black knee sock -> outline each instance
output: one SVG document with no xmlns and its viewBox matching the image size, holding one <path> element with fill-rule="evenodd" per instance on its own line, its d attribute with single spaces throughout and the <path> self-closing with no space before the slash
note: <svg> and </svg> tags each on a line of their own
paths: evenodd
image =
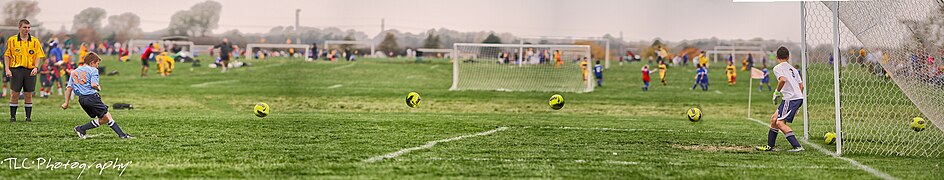
<svg viewBox="0 0 944 180">
<path fill-rule="evenodd" d="M 773 147 L 775 146 L 776 138 L 779 132 L 779 129 L 770 128 L 768 135 L 768 146 Z"/>
<path fill-rule="evenodd" d="M 794 135 L 795 134 L 791 131 L 792 132 L 785 133 L 786 138 L 794 148 L 800 148 L 801 146 Z"/>
<path fill-rule="evenodd" d="M 10 110 L 11 118 L 15 118 L 17 109 L 18 108 L 18 104 L 15 104 L 11 103 L 10 106 Z"/>
<path fill-rule="evenodd" d="M 26 118 L 30 118 L 31 116 L 32 103 L 25 103 L 24 108 L 25 106 Z"/>
<path fill-rule="evenodd" d="M 124 133 L 116 122 L 112 120 L 111 119 L 108 123 L 108 126 L 115 131 L 118 136 L 121 137 L 127 136 L 128 135 Z"/>
<path fill-rule="evenodd" d="M 99 125 L 97 121 L 98 120 L 92 120 L 90 122 L 80 126 L 79 129 L 83 131 L 85 131 L 98 127 Z"/>
</svg>

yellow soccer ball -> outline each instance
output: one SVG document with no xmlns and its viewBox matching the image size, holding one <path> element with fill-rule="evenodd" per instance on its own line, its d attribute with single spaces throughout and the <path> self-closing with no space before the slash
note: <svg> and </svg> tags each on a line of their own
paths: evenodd
<svg viewBox="0 0 944 180">
<path fill-rule="evenodd" d="M 269 106 L 265 103 L 260 103 L 262 102 L 258 103 L 254 106 L 254 114 L 258 117 L 266 117 L 269 113 Z"/>
<path fill-rule="evenodd" d="M 836 134 L 832 132 L 827 132 L 826 134 L 825 132 L 824 139 L 825 139 L 824 142 L 829 145 L 835 144 L 836 142 Z"/>
<path fill-rule="evenodd" d="M 552 96 L 551 97 L 548 103 L 551 108 L 555 110 L 557 110 L 561 109 L 564 105 L 565 103 L 564 99 L 561 95 L 557 94 L 556 94 Z"/>
<path fill-rule="evenodd" d="M 918 132 L 925 130 L 927 126 L 928 122 L 924 119 L 920 117 L 917 117 L 913 118 L 911 123 L 910 124 L 911 128 L 915 131 Z"/>
<path fill-rule="evenodd" d="M 699 122 L 702 117 L 702 113 L 700 109 L 698 108 L 692 108 L 687 111 L 687 116 L 690 121 L 695 122 Z"/>
<path fill-rule="evenodd" d="M 416 92 L 409 92 L 406 98 L 406 104 L 408 107 L 415 108 L 419 107 L 420 103 L 422 99 L 418 93 Z"/>
</svg>

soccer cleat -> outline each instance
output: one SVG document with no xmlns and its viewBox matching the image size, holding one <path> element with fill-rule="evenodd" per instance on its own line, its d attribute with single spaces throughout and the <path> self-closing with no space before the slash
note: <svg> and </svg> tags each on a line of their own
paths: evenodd
<svg viewBox="0 0 944 180">
<path fill-rule="evenodd" d="M 80 139 L 86 139 L 86 133 L 78 128 L 80 128 L 80 126 L 75 126 L 74 129 L 75 133 L 76 132 Z"/>
<path fill-rule="evenodd" d="M 763 145 L 765 146 L 760 146 L 754 147 L 759 151 L 774 151 L 775 149 L 767 145 Z"/>
<path fill-rule="evenodd" d="M 25 121 L 27 122 L 31 122 L 31 118 L 26 118 Z"/>
<path fill-rule="evenodd" d="M 134 137 L 129 134 L 125 134 L 125 136 L 122 136 L 118 138 L 125 139 L 134 139 Z"/>
<path fill-rule="evenodd" d="M 11 117 L 10 120 L 11 123 L 16 122 L 16 118 L 15 117 Z"/>
<path fill-rule="evenodd" d="M 786 151 L 790 152 L 799 152 L 805 150 L 803 147 L 799 147 L 789 150 Z"/>
</svg>

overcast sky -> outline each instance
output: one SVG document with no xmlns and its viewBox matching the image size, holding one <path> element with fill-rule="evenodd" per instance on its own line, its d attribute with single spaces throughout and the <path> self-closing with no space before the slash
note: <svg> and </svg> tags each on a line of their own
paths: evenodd
<svg viewBox="0 0 944 180">
<path fill-rule="evenodd" d="M 273 27 L 294 25 L 295 9 L 301 9 L 300 25 L 315 27 L 334 27 L 363 31 L 370 35 L 377 34 L 381 29 L 381 18 L 386 19 L 386 27 L 409 32 L 418 32 L 428 29 L 441 27 L 462 31 L 486 31 L 507 32 L 522 36 L 565 36 L 582 37 L 601 36 L 607 32 L 618 37 L 622 30 L 625 40 L 648 40 L 658 37 L 668 40 L 678 40 L 716 37 L 726 39 L 762 37 L 766 39 L 799 40 L 799 2 L 758 3 L 735 3 L 730 0 L 460 0 L 219 0 L 223 6 L 219 28 L 213 31 L 219 33 L 232 29 L 238 29 L 242 32 L 266 32 Z M 62 25 L 71 30 L 73 16 L 87 7 L 99 7 L 105 9 L 110 16 L 131 11 L 142 18 L 141 28 L 147 32 L 166 28 L 173 13 L 186 9 L 202 0 L 41 0 L 40 5 L 42 11 L 36 18 L 57 31 Z"/>
</svg>

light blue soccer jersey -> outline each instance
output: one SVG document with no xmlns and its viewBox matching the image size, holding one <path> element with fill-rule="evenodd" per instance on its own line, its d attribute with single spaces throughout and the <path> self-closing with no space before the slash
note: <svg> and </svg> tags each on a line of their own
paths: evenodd
<svg viewBox="0 0 944 180">
<path fill-rule="evenodd" d="M 89 95 L 96 94 L 98 91 L 92 88 L 92 83 L 99 84 L 99 74 L 98 69 L 90 66 L 81 66 L 72 72 L 68 82 L 68 86 L 73 88 L 74 93 L 78 95 Z"/>
</svg>

